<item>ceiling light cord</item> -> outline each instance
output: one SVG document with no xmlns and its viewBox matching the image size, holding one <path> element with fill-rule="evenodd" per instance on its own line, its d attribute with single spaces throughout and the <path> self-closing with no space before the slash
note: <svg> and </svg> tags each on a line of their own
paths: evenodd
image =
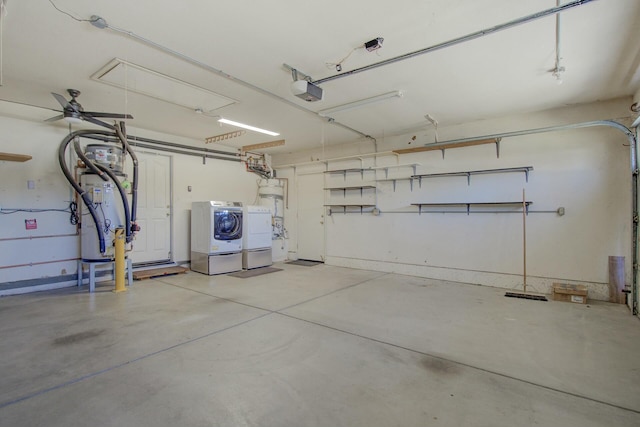
<svg viewBox="0 0 640 427">
<path fill-rule="evenodd" d="M 79 22 L 93 22 L 93 17 L 90 19 L 84 19 L 78 18 L 67 12 L 59 8 L 53 1 L 54 0 L 49 0 L 49 1 L 54 8 L 59 12 Z"/>
<path fill-rule="evenodd" d="M 359 49 L 360 49 L 364 48 L 364 44 L 361 45 L 354 48 L 343 58 L 337 62 L 336 63 L 326 62 L 325 63 L 326 67 L 330 69 L 335 68 L 337 72 L 341 72 L 342 70 L 342 65 L 353 53 Z"/>
</svg>

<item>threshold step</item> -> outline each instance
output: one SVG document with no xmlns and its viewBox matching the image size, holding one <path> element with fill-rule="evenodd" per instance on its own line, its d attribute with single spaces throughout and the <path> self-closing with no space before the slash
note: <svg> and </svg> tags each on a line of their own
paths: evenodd
<svg viewBox="0 0 640 427">
<path fill-rule="evenodd" d="M 187 268 L 178 266 L 168 267 L 137 271 L 133 271 L 133 276 L 134 280 L 140 280 L 159 277 L 170 275 L 181 274 L 185 273 L 189 270 Z"/>
</svg>

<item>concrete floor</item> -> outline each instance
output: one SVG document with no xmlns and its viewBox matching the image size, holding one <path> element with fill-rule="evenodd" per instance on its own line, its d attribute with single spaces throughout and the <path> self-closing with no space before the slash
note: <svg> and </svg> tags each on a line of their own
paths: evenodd
<svg viewBox="0 0 640 427">
<path fill-rule="evenodd" d="M 583 305 L 504 298 L 504 290 L 322 265 L 312 267 L 278 264 L 282 271 L 247 279 L 191 273 L 137 282 L 124 294 L 112 294 L 109 282 L 90 295 L 85 287 L 0 298 L 0 426 L 321 426 L 640 426 L 640 323 L 624 306 L 602 303 Z"/>
</svg>

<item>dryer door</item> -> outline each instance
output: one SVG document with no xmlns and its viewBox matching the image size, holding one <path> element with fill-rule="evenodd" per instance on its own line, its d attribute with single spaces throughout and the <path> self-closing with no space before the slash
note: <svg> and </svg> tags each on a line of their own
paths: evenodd
<svg viewBox="0 0 640 427">
<path fill-rule="evenodd" d="M 217 210 L 216 208 L 214 215 L 214 239 L 219 240 L 236 240 L 242 238 L 242 212 L 240 212 L 223 209 Z"/>
</svg>

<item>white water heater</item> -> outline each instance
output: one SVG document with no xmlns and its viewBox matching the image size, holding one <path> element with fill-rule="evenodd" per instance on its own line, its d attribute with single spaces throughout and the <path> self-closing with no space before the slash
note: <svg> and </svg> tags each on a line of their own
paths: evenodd
<svg viewBox="0 0 640 427">
<path fill-rule="evenodd" d="M 258 186 L 258 193 L 260 201 L 260 205 L 268 207 L 270 209 L 272 216 L 272 239 L 279 239 L 285 237 L 284 218 L 284 196 L 285 192 L 284 187 L 284 181 L 279 179 L 260 179 Z"/>
<path fill-rule="evenodd" d="M 96 174 L 88 170 L 80 176 L 80 185 L 88 194 L 98 219 L 97 227 L 89 214 L 89 210 L 85 203 L 82 204 L 81 241 L 81 258 L 86 261 L 106 261 L 114 258 L 114 251 L 115 229 L 120 227 L 125 228 L 122 202 L 117 194 L 118 190 L 111 180 L 104 181 Z M 123 150 L 115 146 L 99 144 L 89 144 L 85 150 L 85 155 L 92 161 L 110 169 L 122 182 L 127 177 L 122 173 L 123 167 Z M 101 254 L 98 233 L 104 238 L 105 252 Z"/>
</svg>

